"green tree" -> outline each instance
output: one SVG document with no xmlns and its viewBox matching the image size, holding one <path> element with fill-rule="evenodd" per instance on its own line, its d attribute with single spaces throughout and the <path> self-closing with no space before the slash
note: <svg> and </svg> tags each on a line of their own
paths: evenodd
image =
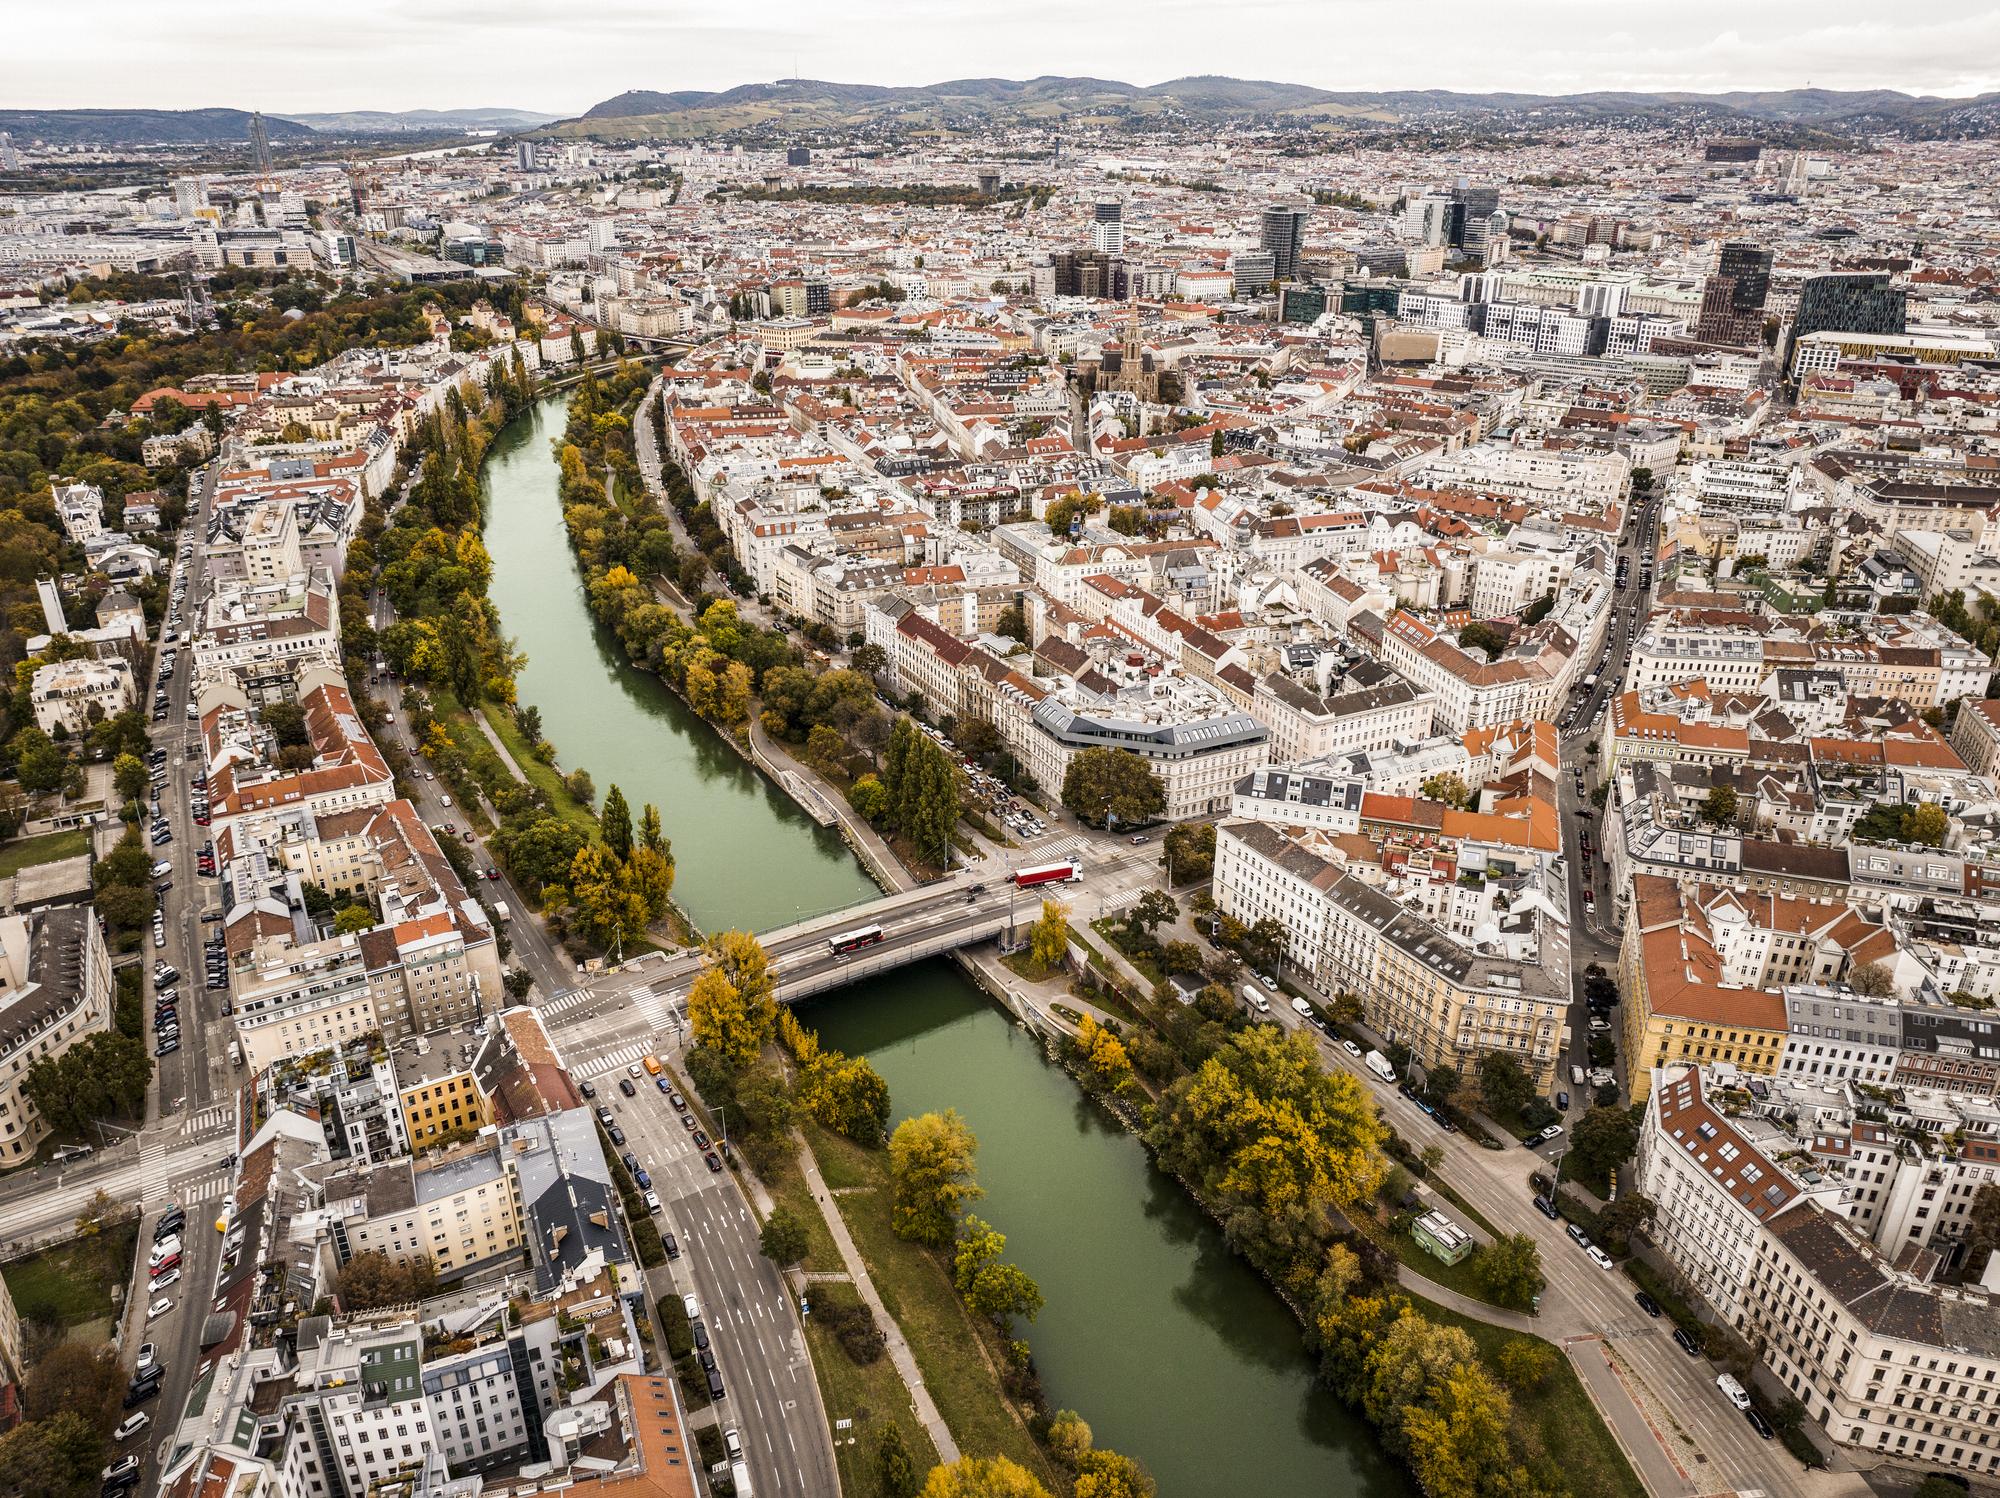
<svg viewBox="0 0 2000 1498">
<path fill-rule="evenodd" d="M 663 834 L 660 815 L 656 806 L 650 802 L 643 805 L 638 834 L 639 846 L 671 857 L 670 843 Z"/>
<path fill-rule="evenodd" d="M 377 922 L 374 912 L 365 905 L 349 904 L 338 909 L 335 915 L 335 931 L 339 934 L 356 934 L 373 929 Z"/>
<path fill-rule="evenodd" d="M 1132 935 L 1150 940 L 1155 928 L 1176 919 L 1179 913 L 1179 906 L 1172 896 L 1161 890 L 1148 888 L 1142 892 L 1139 899 L 1124 915 L 1123 924 Z"/>
<path fill-rule="evenodd" d="M 806 1225 L 786 1206 L 775 1206 L 760 1232 L 760 1249 L 774 1264 L 783 1267 L 795 1264 L 805 1257 L 809 1244 Z"/>
<path fill-rule="evenodd" d="M 45 1420 L 65 1410 L 77 1411 L 99 1429 L 108 1428 L 114 1421 L 127 1380 L 116 1350 L 107 1344 L 67 1341 L 56 1344 L 30 1369 L 21 1411 L 29 1420 Z"/>
<path fill-rule="evenodd" d="M 996 618 L 995 633 L 1023 642 L 1028 643 L 1028 629 L 1022 604 L 1017 601 L 1005 606 Z"/>
<path fill-rule="evenodd" d="M 1151 822 L 1165 813 L 1165 792 L 1159 776 L 1145 759 L 1130 750 L 1095 747 L 1074 754 L 1066 770 L 1062 790 L 1062 805 L 1089 826 L 1101 828 L 1114 824 L 1129 826 Z"/>
<path fill-rule="evenodd" d="M 1488 660 L 1496 659 L 1506 648 L 1507 636 L 1488 622 L 1476 620 L 1469 623 L 1458 632 L 1457 643 L 1468 651 L 1479 650 L 1484 652 Z"/>
<path fill-rule="evenodd" d="M 143 1042 L 113 1030 L 91 1034 L 58 1055 L 41 1057 L 30 1064 L 22 1080 L 22 1090 L 45 1119 L 58 1129 L 76 1134 L 100 1119 L 139 1117 L 144 1108 L 146 1093 L 153 1071 L 153 1058 Z"/>
<path fill-rule="evenodd" d="M 890 1167 L 893 1192 L 892 1226 L 899 1237 L 941 1249 L 953 1243 L 963 1208 L 983 1193 L 975 1181 L 976 1138 L 955 1109 L 943 1113 L 929 1112 L 902 1121 L 889 1139 Z"/>
<path fill-rule="evenodd" d="M 1520 1336 L 1509 1339 L 1499 1350 L 1496 1361 L 1501 1378 L 1508 1388 L 1518 1393 L 1528 1393 L 1540 1389 L 1554 1373 L 1558 1363 L 1558 1356 L 1554 1347 L 1538 1338 Z"/>
<path fill-rule="evenodd" d="M 1477 1076 L 1480 1092 L 1488 1108 L 1499 1115 L 1518 1114 L 1535 1096 L 1533 1081 L 1513 1055 L 1499 1051 L 1488 1051 L 1481 1056 L 1477 1064 Z"/>
<path fill-rule="evenodd" d="M 968 1215 L 962 1223 L 954 1250 L 954 1282 L 969 1309 L 994 1321 L 1005 1332 L 1016 1317 L 1032 1321 L 1042 1308 L 1044 1298 L 1033 1280 L 1017 1267 L 1002 1261 L 1006 1237 L 977 1216 Z"/>
<path fill-rule="evenodd" d="M 77 1410 L 62 1410 L 44 1420 L 26 1421 L 0 1437 L 0 1469 L 9 1498 L 85 1498 L 99 1487 L 99 1473 L 108 1451 L 103 1431 Z"/>
<path fill-rule="evenodd" d="M 601 830 L 606 846 L 622 864 L 629 856 L 633 846 L 633 828 L 629 808 L 621 789 L 614 783 L 608 789 L 599 816 Z"/>
<path fill-rule="evenodd" d="M 1630 1157 L 1638 1141 L 1638 1129 L 1628 1110 L 1600 1106 L 1591 1108 L 1575 1126 L 1572 1136 L 1572 1150 L 1577 1155 L 1579 1166 L 1592 1178 L 1603 1179 Z"/>
<path fill-rule="evenodd" d="M 1527 1234 L 1511 1234 L 1480 1247 L 1473 1259 L 1473 1273 L 1491 1300 L 1500 1305 L 1521 1310 L 1531 1307 L 1545 1284 L 1536 1243 Z"/>
<path fill-rule="evenodd" d="M 922 1483 L 917 1466 L 899 1425 L 892 1420 L 884 1423 L 876 1448 L 875 1469 L 878 1487 L 885 1498 L 915 1498 Z"/>
<path fill-rule="evenodd" d="M 1734 825 L 1738 812 L 1738 792 L 1733 784 L 1720 784 L 1712 787 L 1703 800 L 1701 815 L 1703 820 L 1712 825 L 1724 827 Z"/>
<path fill-rule="evenodd" d="M 113 764 L 113 783 L 117 793 L 123 801 L 136 802 L 145 799 L 149 786 L 149 772 L 144 762 L 135 755 L 124 753 L 117 756 Z"/>
<path fill-rule="evenodd" d="M 70 762 L 68 754 L 40 729 L 30 727 L 16 735 L 11 745 L 15 755 L 17 778 L 23 790 L 32 795 L 44 795 L 58 790 L 63 784 Z"/>
<path fill-rule="evenodd" d="M 1073 493 L 1049 504 L 1045 517 L 1051 533 L 1059 537 L 1068 535 L 1074 518 L 1086 516 L 1103 508 L 1104 500 L 1100 494 Z"/>
<path fill-rule="evenodd" d="M 1204 883 L 1211 877 L 1215 850 L 1216 831 L 1212 823 L 1177 824 L 1165 835 L 1162 861 L 1173 884 Z"/>
<path fill-rule="evenodd" d="M 1447 771 L 1438 773 L 1426 778 L 1419 787 L 1422 797 L 1454 809 L 1464 809 L 1471 804 L 1471 792 L 1462 777 L 1456 773 Z"/>
</svg>

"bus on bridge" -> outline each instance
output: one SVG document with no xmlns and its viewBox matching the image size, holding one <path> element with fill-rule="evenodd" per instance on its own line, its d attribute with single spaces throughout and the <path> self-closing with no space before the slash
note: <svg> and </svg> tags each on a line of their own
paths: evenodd
<svg viewBox="0 0 2000 1498">
<path fill-rule="evenodd" d="M 870 924 L 830 937 L 828 943 L 830 951 L 836 955 L 844 955 L 882 942 L 885 938 L 885 933 L 879 924 Z"/>
</svg>

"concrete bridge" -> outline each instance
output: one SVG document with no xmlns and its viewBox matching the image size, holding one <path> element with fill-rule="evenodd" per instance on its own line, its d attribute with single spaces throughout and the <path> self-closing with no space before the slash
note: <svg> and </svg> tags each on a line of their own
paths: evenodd
<svg viewBox="0 0 2000 1498">
<path fill-rule="evenodd" d="M 1022 935 L 1039 913 L 1043 897 L 1072 898 L 1080 887 L 1065 884 L 1019 889 L 1004 877 L 962 874 L 757 934 L 776 978 L 777 1001 L 788 1004 L 902 966 L 1014 933 Z M 589 982 L 589 994 L 594 1001 L 627 999 L 643 1010 L 681 1008 L 692 983 L 709 962 L 705 953 L 695 951 L 639 959 Z M 834 937 L 871 925 L 882 928 L 883 940 L 848 953 L 836 953 L 829 944 Z M 578 1009 L 573 1020 L 560 997 L 548 1006 L 548 1024 L 560 1034 L 589 1018 Z"/>
</svg>

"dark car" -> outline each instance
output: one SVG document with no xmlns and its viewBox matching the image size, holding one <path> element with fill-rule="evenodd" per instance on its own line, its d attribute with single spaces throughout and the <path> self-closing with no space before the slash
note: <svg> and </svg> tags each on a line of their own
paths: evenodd
<svg viewBox="0 0 2000 1498">
<path fill-rule="evenodd" d="M 667 1094 L 671 1092 L 670 1084 L 664 1076 L 655 1078 L 656 1084 L 659 1090 L 662 1094 Z"/>
<path fill-rule="evenodd" d="M 686 1106 L 684 1098 L 675 1090 L 670 1089 L 668 1094 L 671 1105 L 677 1110 L 685 1110 Z"/>
<path fill-rule="evenodd" d="M 1701 1348 L 1691 1335 L 1684 1329 L 1677 1326 L 1673 1333 L 1673 1340 L 1689 1357 L 1697 1357 L 1701 1355 Z"/>
<path fill-rule="evenodd" d="M 595 1098 L 597 1094 L 594 1085 L 586 1080 L 579 1083 L 579 1090 L 582 1096 L 587 1099 Z"/>
<path fill-rule="evenodd" d="M 722 1162 L 714 1151 L 709 1151 L 704 1157 L 711 1172 L 720 1173 L 723 1168 Z"/>
<path fill-rule="evenodd" d="M 634 1180 L 641 1190 L 650 1189 L 652 1182 L 649 1172 L 644 1167 L 638 1167 L 633 1172 Z"/>
<path fill-rule="evenodd" d="M 691 1137 L 698 1148 L 704 1149 L 708 1148 L 710 1141 L 704 1130 L 696 1129 Z"/>
<path fill-rule="evenodd" d="M 618 1084 L 620 1092 L 628 1098 L 636 1095 L 636 1089 L 630 1078 L 621 1078 Z"/>
<path fill-rule="evenodd" d="M 1764 1440 L 1773 1440 L 1775 1434 L 1774 1429 L 1763 1413 L 1753 1406 L 1744 1411 L 1745 1419 Z"/>
<path fill-rule="evenodd" d="M 698 1359 L 705 1370 L 712 1370 L 717 1366 L 713 1351 L 708 1348 L 701 1348 L 698 1352 Z"/>
<path fill-rule="evenodd" d="M 692 1131 L 696 1129 L 697 1125 L 696 1121 L 691 1113 L 682 1112 L 680 1119 L 685 1129 Z"/>
<path fill-rule="evenodd" d="M 1551 1220 L 1557 1220 L 1559 1215 L 1556 1205 L 1546 1196 L 1537 1195 L 1533 1200 L 1536 1208 L 1545 1216 Z"/>
<path fill-rule="evenodd" d="M 622 1146 L 625 1142 L 625 1136 L 621 1128 L 615 1124 L 607 1125 L 607 1131 L 615 1146 Z"/>
<path fill-rule="evenodd" d="M 689 1323 L 695 1347 L 700 1350 L 706 1350 L 710 1344 L 705 1325 L 701 1320 L 697 1319 Z"/>
<path fill-rule="evenodd" d="M 1659 1304 L 1646 1290 L 1640 1290 L 1635 1293 L 1634 1299 L 1641 1309 L 1650 1317 L 1658 1318 L 1662 1313 Z"/>
<path fill-rule="evenodd" d="M 670 1232 L 662 1235 L 662 1239 L 666 1254 L 669 1260 L 677 1260 L 680 1254 L 679 1246 L 674 1235 Z"/>
<path fill-rule="evenodd" d="M 619 1158 L 627 1171 L 632 1172 L 638 1170 L 638 1163 L 636 1155 L 630 1151 L 624 1151 Z"/>
<path fill-rule="evenodd" d="M 131 1410 L 159 1395 L 161 1385 L 157 1379 L 141 1385 L 136 1385 L 129 1389 L 122 1402 L 122 1408 Z"/>
</svg>

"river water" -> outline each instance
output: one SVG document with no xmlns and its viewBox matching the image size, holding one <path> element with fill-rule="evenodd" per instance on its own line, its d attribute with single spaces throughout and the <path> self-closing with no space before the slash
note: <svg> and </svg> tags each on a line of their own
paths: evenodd
<svg viewBox="0 0 2000 1498">
<path fill-rule="evenodd" d="M 1101 1443 L 1143 1459 L 1169 1498 L 1217 1498 L 1244 1493 L 1405 1498 L 1413 1488 L 1365 1427 L 1315 1384 L 1296 1322 L 1171 1179 L 953 964 L 931 961 L 813 1001 L 801 1014 L 831 1046 L 870 1057 L 890 1085 L 895 1117 L 955 1106 L 979 1138 L 980 1213 L 1008 1236 L 1008 1253 L 1044 1290 L 1047 1308 L 1027 1331 L 1052 1405 L 1079 1409 Z M 617 645 L 595 631 L 562 527 L 550 440 L 561 432 L 566 402 L 552 398 L 515 422 L 494 443 L 485 474 L 493 601 L 528 661 L 517 684 L 569 768 L 587 767 L 601 792 L 615 781 L 633 807 L 657 804 L 677 862 L 676 897 L 704 929 L 766 928 L 869 897 L 875 888 L 835 835 L 817 827 L 656 680 L 627 666 Z"/>
</svg>

